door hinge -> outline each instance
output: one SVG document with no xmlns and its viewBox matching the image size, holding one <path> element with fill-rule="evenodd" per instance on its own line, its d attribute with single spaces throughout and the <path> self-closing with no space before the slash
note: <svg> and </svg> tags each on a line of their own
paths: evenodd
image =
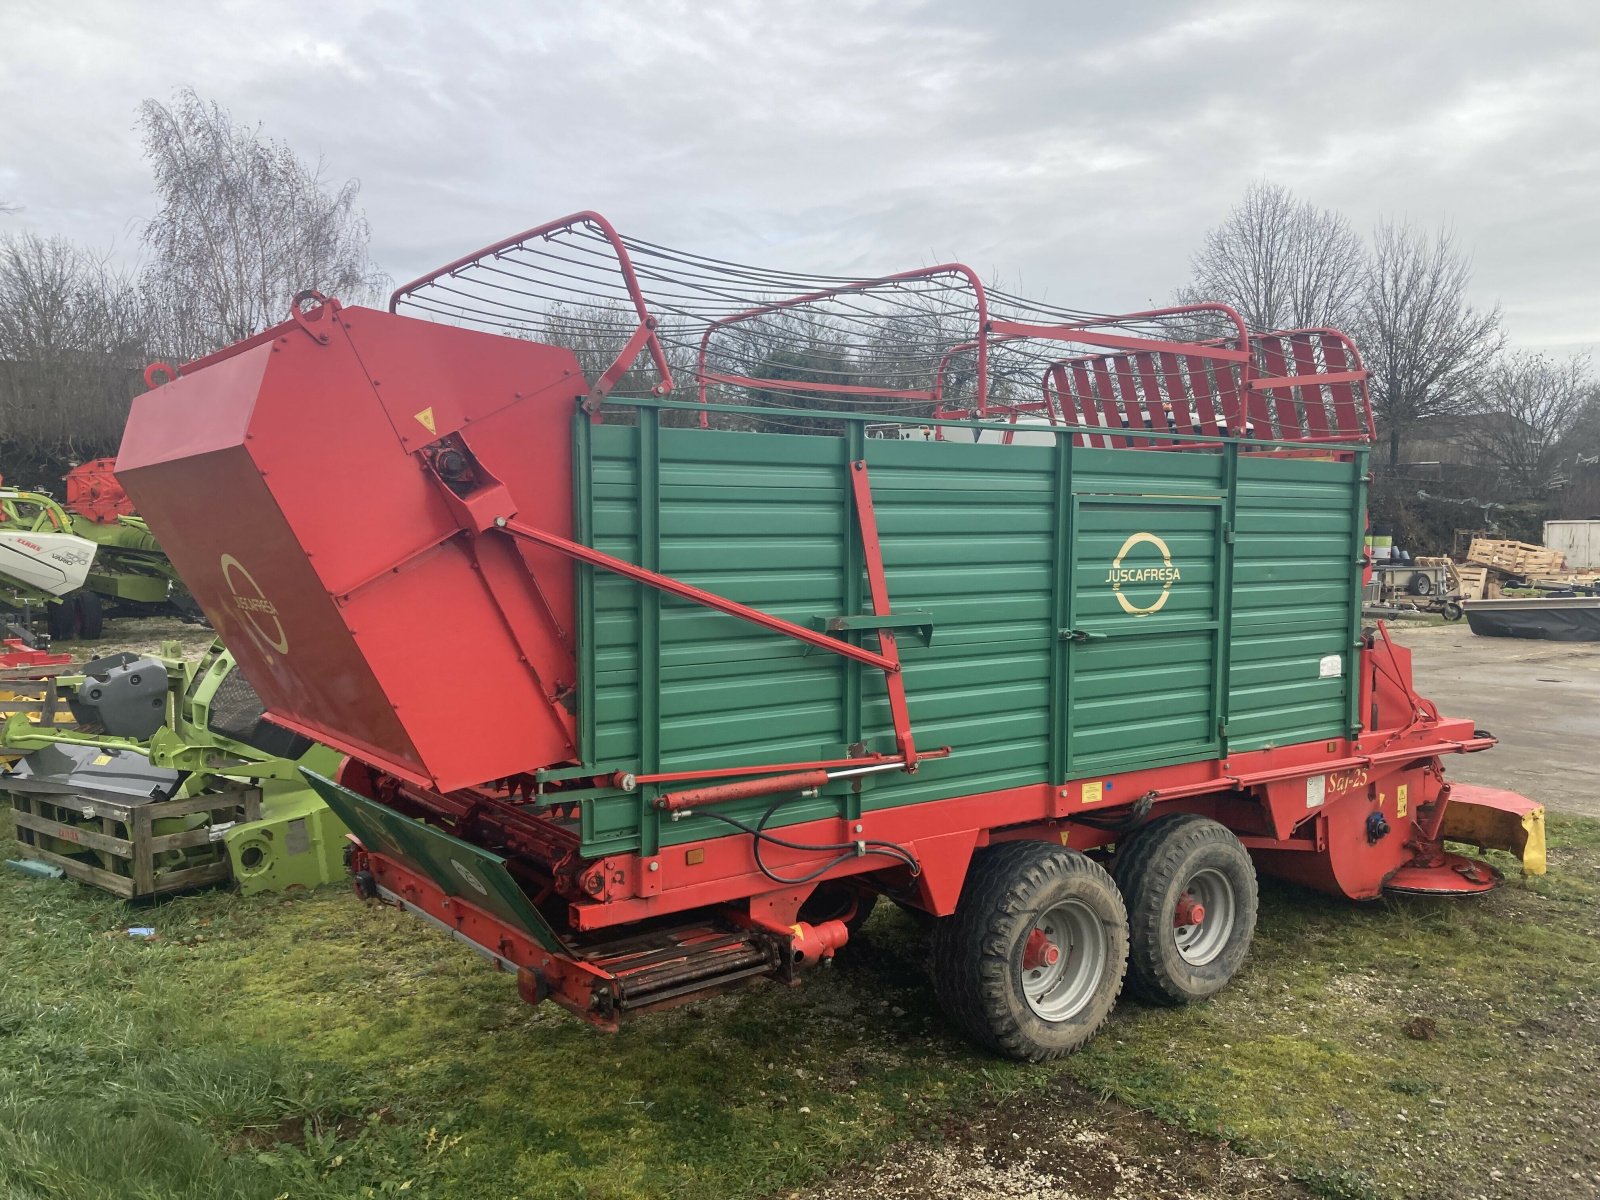
<svg viewBox="0 0 1600 1200">
<path fill-rule="evenodd" d="M 1225 544 L 1233 544 L 1235 540 L 1235 535 L 1233 527 L 1228 523 L 1224 523 L 1222 527 L 1222 539 Z"/>
</svg>

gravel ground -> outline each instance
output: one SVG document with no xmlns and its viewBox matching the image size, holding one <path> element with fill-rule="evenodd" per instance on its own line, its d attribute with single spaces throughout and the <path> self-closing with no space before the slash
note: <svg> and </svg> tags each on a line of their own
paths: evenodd
<svg viewBox="0 0 1600 1200">
<path fill-rule="evenodd" d="M 1272 1162 L 1239 1154 L 1223 1143 L 1184 1134 L 1165 1123 L 1118 1104 L 1104 1102 L 1068 1081 L 1056 1078 L 1045 1093 L 1030 1102 L 1002 1104 L 969 1123 L 949 1122 L 935 1141 L 911 1144 L 874 1166 L 853 1171 L 816 1190 L 792 1194 L 809 1200 L 1148 1200 L 1210 1200 L 1225 1197 L 1254 1197 L 1263 1200 L 1301 1200 L 1312 1196 Z"/>
</svg>

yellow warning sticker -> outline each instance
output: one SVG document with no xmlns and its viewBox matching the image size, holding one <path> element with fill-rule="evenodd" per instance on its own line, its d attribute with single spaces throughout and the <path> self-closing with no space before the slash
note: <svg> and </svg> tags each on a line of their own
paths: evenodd
<svg viewBox="0 0 1600 1200">
<path fill-rule="evenodd" d="M 112 755 L 102 753 L 94 757 L 93 764 L 99 766 L 107 765 L 112 762 Z"/>
<path fill-rule="evenodd" d="M 436 423 L 432 405 L 415 414 L 415 419 L 426 428 L 430 434 L 436 433 Z"/>
<path fill-rule="evenodd" d="M 1061 846 L 1069 846 L 1070 829 L 1062 828 L 1059 833 L 1059 838 Z"/>
<path fill-rule="evenodd" d="M 1396 818 L 1402 818 L 1406 816 L 1408 804 L 1408 784 L 1399 784 L 1396 790 Z"/>
<path fill-rule="evenodd" d="M 1103 798 L 1103 784 L 1100 780 L 1092 782 L 1085 782 L 1082 787 L 1082 802 L 1086 804 L 1099 803 Z"/>
</svg>

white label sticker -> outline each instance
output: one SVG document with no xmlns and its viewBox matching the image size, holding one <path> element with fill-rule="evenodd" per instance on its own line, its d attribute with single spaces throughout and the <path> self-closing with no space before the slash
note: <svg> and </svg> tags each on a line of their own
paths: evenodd
<svg viewBox="0 0 1600 1200">
<path fill-rule="evenodd" d="M 212 842 L 221 840 L 227 831 L 234 827 L 235 822 L 229 822 L 213 824 L 209 827 L 208 834 L 208 840 Z"/>
<path fill-rule="evenodd" d="M 1325 800 L 1326 784 L 1326 776 L 1319 775 L 1306 778 L 1306 807 L 1310 809 L 1322 806 Z"/>
<path fill-rule="evenodd" d="M 1343 670 L 1343 660 L 1342 655 L 1324 655 L 1319 661 L 1319 678 L 1336 678 L 1342 676 Z"/>
</svg>

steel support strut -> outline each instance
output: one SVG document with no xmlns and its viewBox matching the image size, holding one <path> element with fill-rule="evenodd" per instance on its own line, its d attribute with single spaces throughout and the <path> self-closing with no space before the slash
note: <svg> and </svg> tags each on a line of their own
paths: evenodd
<svg viewBox="0 0 1600 1200">
<path fill-rule="evenodd" d="M 495 520 L 496 527 L 512 535 L 550 547 L 579 561 L 594 565 L 646 585 L 805 643 L 873 666 L 894 676 L 901 670 L 897 659 L 867 650 L 677 580 L 511 518 L 500 517 Z"/>
<path fill-rule="evenodd" d="M 851 478 L 874 615 L 884 617 L 891 615 L 881 548 L 866 461 L 858 460 L 851 464 Z M 917 760 L 895 633 L 888 626 L 876 629 L 882 656 L 893 666 L 885 666 L 887 692 L 898 752 L 903 757 L 906 771 L 915 771 Z"/>
</svg>

